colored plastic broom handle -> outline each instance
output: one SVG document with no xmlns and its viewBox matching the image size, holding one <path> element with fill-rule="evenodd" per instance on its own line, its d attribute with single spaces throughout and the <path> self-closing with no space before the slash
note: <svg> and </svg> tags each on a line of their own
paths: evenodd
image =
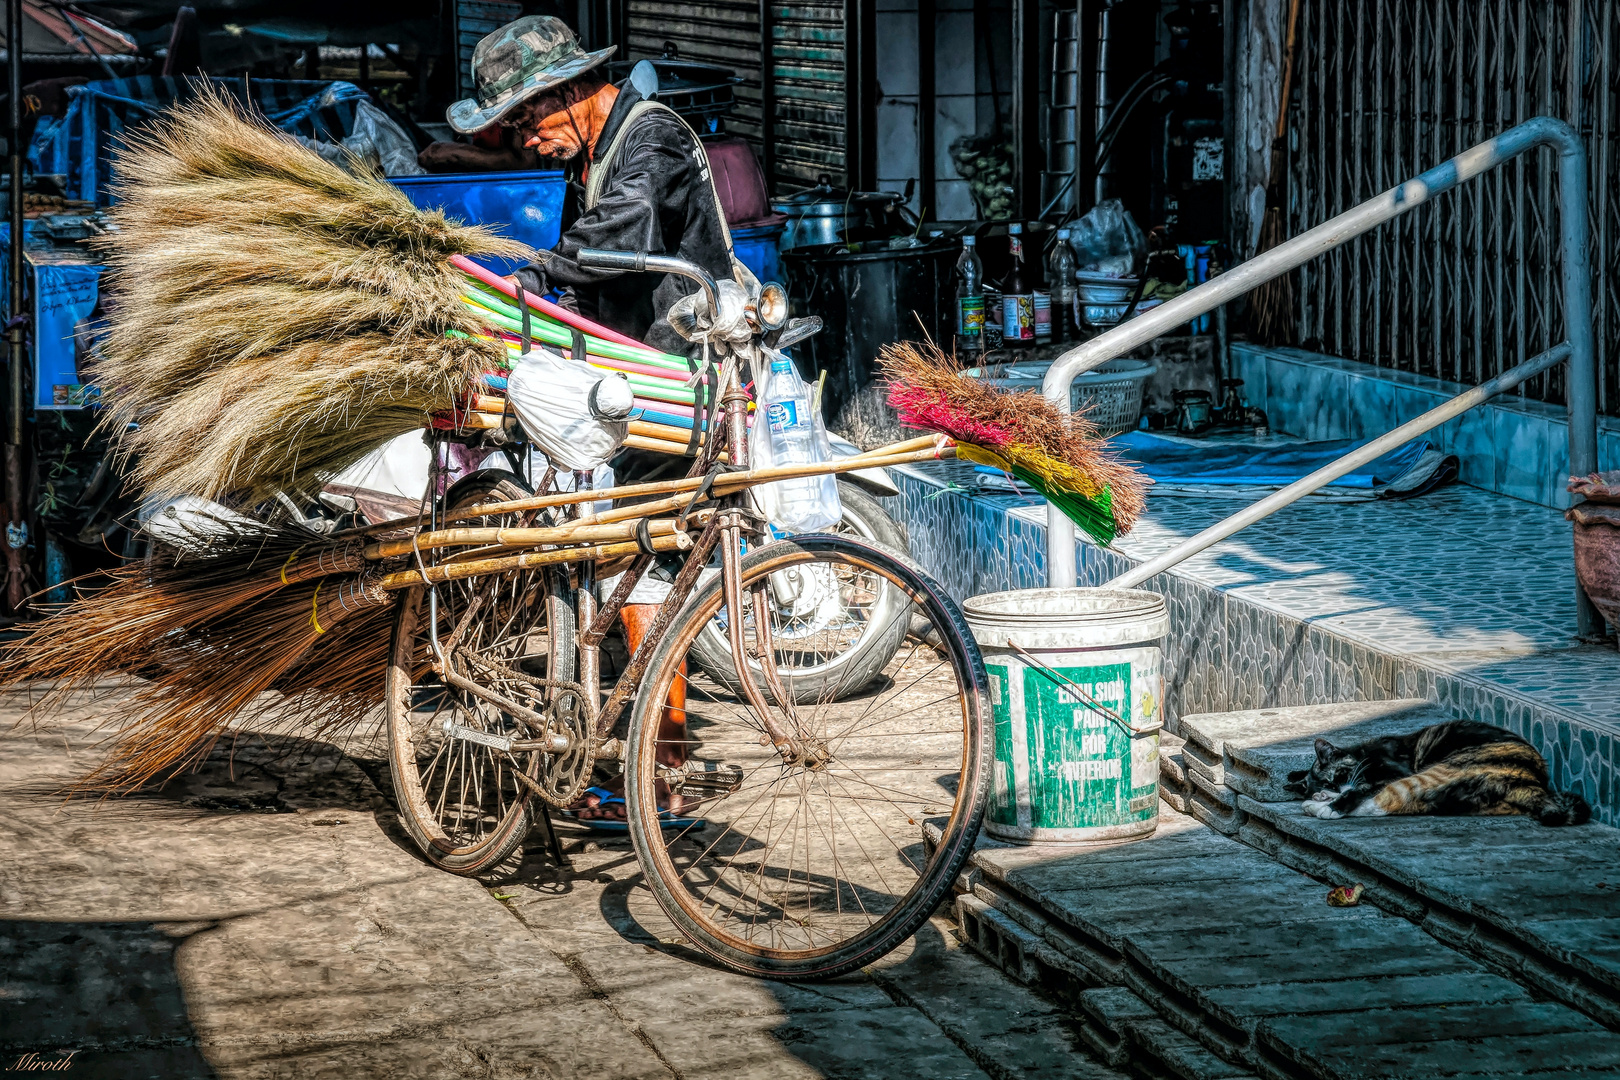
<svg viewBox="0 0 1620 1080">
<path fill-rule="evenodd" d="M 566 324 L 605 340 L 642 349 L 649 348 L 644 343 L 600 325 L 539 296 L 525 294 L 532 308 Z M 518 297 L 516 288 L 509 282 L 468 258 L 459 254 L 450 256 L 451 265 L 516 301 Z"/>
</svg>

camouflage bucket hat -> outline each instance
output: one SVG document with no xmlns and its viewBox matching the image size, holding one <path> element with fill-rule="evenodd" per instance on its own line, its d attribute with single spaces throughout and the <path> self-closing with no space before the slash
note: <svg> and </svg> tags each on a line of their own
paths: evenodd
<svg viewBox="0 0 1620 1080">
<path fill-rule="evenodd" d="M 475 132 L 495 123 L 509 110 L 538 93 L 568 81 L 606 61 L 616 50 L 616 46 L 592 52 L 582 50 L 573 32 L 561 20 L 550 16 L 525 16 L 484 37 L 476 47 L 470 64 L 476 97 L 455 102 L 447 111 L 447 120 L 453 129 L 464 134 Z"/>
</svg>

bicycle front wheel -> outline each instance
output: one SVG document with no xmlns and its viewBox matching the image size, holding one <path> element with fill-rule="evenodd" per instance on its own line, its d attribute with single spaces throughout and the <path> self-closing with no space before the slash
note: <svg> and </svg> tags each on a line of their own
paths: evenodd
<svg viewBox="0 0 1620 1080">
<path fill-rule="evenodd" d="M 942 901 L 971 851 L 985 808 L 993 748 L 984 665 L 958 610 L 939 586 L 898 553 L 855 537 L 802 536 L 760 548 L 742 560 L 742 626 L 749 627 L 748 656 L 731 670 L 751 672 L 772 722 L 730 680 L 719 682 L 686 663 L 693 646 L 718 617 L 731 624 L 721 580 L 712 581 L 683 608 L 655 653 L 633 714 L 625 766 L 629 827 L 649 886 L 680 932 L 707 954 L 739 972 L 782 979 L 827 978 L 873 962 L 908 938 Z M 773 574 L 814 572 L 845 583 L 845 590 L 888 590 L 910 601 L 895 604 L 889 618 L 909 620 L 903 645 L 859 693 L 833 682 L 815 702 L 795 702 L 792 691 L 772 692 L 768 675 L 780 652 L 785 668 L 803 641 L 773 642 L 770 657 L 760 652 L 754 608 L 769 608 Z M 793 731 L 799 754 L 783 755 L 767 732 Z M 937 828 L 936 842 L 925 845 L 924 828 Z M 852 607 L 867 598 L 845 596 Z"/>
</svg>

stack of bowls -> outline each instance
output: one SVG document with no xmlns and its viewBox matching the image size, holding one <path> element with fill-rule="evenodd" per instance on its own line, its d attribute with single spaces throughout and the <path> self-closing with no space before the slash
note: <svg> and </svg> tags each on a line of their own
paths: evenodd
<svg viewBox="0 0 1620 1080">
<path fill-rule="evenodd" d="M 1080 320 L 1090 327 L 1103 327 L 1115 325 L 1123 318 L 1137 289 L 1139 282 L 1137 278 L 1117 278 L 1082 272 L 1076 275 L 1077 302 Z"/>
</svg>

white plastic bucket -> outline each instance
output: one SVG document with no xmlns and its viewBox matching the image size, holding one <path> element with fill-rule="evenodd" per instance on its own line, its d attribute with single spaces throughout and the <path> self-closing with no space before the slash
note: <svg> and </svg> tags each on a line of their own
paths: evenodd
<svg viewBox="0 0 1620 1080">
<path fill-rule="evenodd" d="M 991 800 L 983 828 L 994 837 L 1017 842 L 1082 842 L 1144 836 L 1155 831 L 1158 815 L 1158 747 L 1164 692 L 1161 640 L 1168 632 L 1169 620 L 1163 596 L 1146 591 L 1078 588 L 1025 590 L 976 596 L 962 604 L 966 620 L 983 652 L 990 680 L 996 744 Z"/>
</svg>

